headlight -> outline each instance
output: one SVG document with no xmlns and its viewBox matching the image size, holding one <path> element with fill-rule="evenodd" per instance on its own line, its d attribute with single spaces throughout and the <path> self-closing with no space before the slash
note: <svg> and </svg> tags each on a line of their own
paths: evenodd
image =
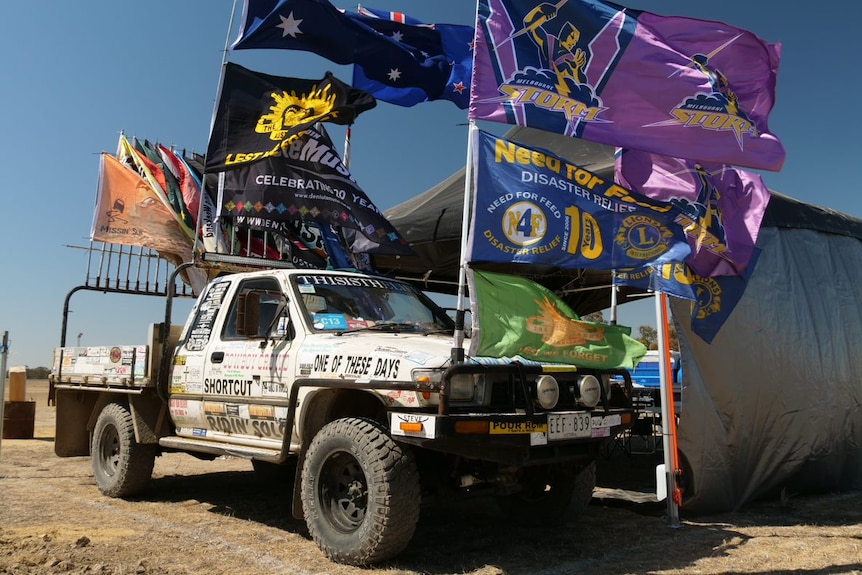
<svg viewBox="0 0 862 575">
<path fill-rule="evenodd" d="M 558 383 L 554 377 L 547 375 L 540 375 L 536 381 L 536 388 L 537 400 L 540 406 L 545 409 L 553 409 L 557 404 L 560 396 Z"/>
<path fill-rule="evenodd" d="M 579 402 L 586 407 L 591 408 L 595 407 L 598 403 L 601 397 L 601 386 L 598 379 L 592 375 L 585 375 L 580 378 L 578 383 L 579 393 Z"/>
<path fill-rule="evenodd" d="M 475 377 L 471 374 L 459 374 L 454 376 L 450 380 L 450 387 L 449 394 L 450 400 L 461 401 L 470 400 L 474 397 L 475 391 Z"/>
</svg>

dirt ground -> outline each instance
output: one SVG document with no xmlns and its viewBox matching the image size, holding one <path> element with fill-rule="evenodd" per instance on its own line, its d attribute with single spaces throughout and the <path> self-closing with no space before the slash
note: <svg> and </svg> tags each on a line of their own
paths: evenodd
<svg viewBox="0 0 862 575">
<path fill-rule="evenodd" d="M 60 458 L 53 455 L 54 409 L 46 404 L 47 381 L 28 381 L 27 395 L 37 402 L 34 440 L 3 439 L 0 445 L 0 574 L 221 574 L 266 573 L 313 574 L 495 574 L 559 575 L 564 574 L 802 574 L 813 575 L 862 574 L 862 491 L 754 504 L 742 512 L 687 519 L 683 508 L 680 528 L 669 528 L 663 518 L 666 507 L 651 496 L 655 459 L 650 456 L 618 456 L 600 463 L 598 488 L 587 512 L 543 529 L 508 524 L 492 504 L 478 500 L 447 506 L 424 507 L 416 535 L 404 553 L 392 562 L 363 569 L 332 564 L 318 551 L 303 524 L 291 518 L 289 507 L 290 485 L 267 484 L 255 476 L 248 461 L 231 457 L 205 462 L 184 454 L 168 454 L 157 459 L 152 485 L 145 495 L 135 500 L 110 499 L 99 495 L 87 457 Z"/>
</svg>

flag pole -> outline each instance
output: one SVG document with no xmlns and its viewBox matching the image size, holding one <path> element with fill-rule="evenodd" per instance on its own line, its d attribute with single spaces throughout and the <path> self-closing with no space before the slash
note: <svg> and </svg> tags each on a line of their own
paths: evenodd
<svg viewBox="0 0 862 575">
<path fill-rule="evenodd" d="M 230 42 L 230 37 L 233 27 L 237 4 L 237 0 L 233 1 L 222 57 L 216 95 L 213 105 L 209 135 L 211 139 L 218 109 L 219 99 L 223 85 Z M 193 250 L 193 258 L 197 251 L 198 245 L 200 241 L 200 228 L 204 210 L 204 202 L 201 198 L 199 205 Z M 216 204 L 216 211 L 213 221 L 214 234 L 221 234 L 221 203 Z M 206 188 L 206 155 L 201 175 L 201 195 L 207 193 Z M 220 171 L 219 178 L 219 185 L 218 196 L 223 195 L 224 173 Z M 232 244 L 228 248 L 229 252 L 232 252 Z"/>
<path fill-rule="evenodd" d="M 658 348 L 661 360 L 659 364 L 660 378 L 661 416 L 662 442 L 664 458 L 663 468 L 666 482 L 667 520 L 670 527 L 677 528 L 681 526 L 679 516 L 679 506 L 681 502 L 681 494 L 676 484 L 676 479 L 678 466 L 677 461 L 676 425 L 673 390 L 670 369 L 670 354 L 667 303 L 667 294 L 656 291 L 655 296 Z"/>
<path fill-rule="evenodd" d="M 468 138 L 466 160 L 461 239 L 461 250 L 459 272 L 456 323 L 451 359 L 453 364 L 461 363 L 465 360 L 464 346 L 465 333 L 466 287 L 467 255 L 468 239 L 471 219 L 472 197 L 473 163 L 473 151 L 475 134 L 477 130 L 475 121 L 470 120 L 468 124 Z"/>
<path fill-rule="evenodd" d="M 343 158 L 342 162 L 345 167 L 349 169 L 350 165 L 351 136 L 351 129 L 352 125 L 348 125 L 345 135 L 344 146 Z"/>
</svg>

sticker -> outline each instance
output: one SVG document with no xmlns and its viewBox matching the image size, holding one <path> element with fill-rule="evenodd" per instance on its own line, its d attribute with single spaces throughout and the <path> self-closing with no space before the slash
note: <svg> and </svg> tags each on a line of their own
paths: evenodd
<svg viewBox="0 0 862 575">
<path fill-rule="evenodd" d="M 314 325 L 316 329 L 337 330 L 344 330 L 348 329 L 348 322 L 343 314 L 315 313 L 313 317 Z"/>
<path fill-rule="evenodd" d="M 436 417 L 431 415 L 400 413 L 390 413 L 390 428 L 392 435 L 411 437 L 419 437 L 432 439 L 437 436 L 436 429 Z"/>
<path fill-rule="evenodd" d="M 303 293 L 302 299 L 307 311 L 313 314 L 322 311 L 326 309 L 326 299 L 322 296 L 311 293 Z M 303 292 L 303 288 L 308 284 L 300 284 L 300 291 Z M 313 286 L 310 286 L 313 290 Z"/>
<path fill-rule="evenodd" d="M 547 433 L 547 423 L 536 423 L 529 421 L 503 422 L 492 421 L 490 423 L 489 434 L 524 434 Z"/>
<path fill-rule="evenodd" d="M 419 351 L 413 351 L 408 353 L 404 357 L 404 359 L 420 365 L 424 365 L 428 363 L 428 361 L 439 356 L 427 352 Z"/>
</svg>

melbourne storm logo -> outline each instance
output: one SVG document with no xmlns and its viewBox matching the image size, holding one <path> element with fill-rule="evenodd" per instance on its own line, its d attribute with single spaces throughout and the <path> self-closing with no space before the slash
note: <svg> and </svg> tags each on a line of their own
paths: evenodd
<svg viewBox="0 0 862 575">
<path fill-rule="evenodd" d="M 741 33 L 708 54 L 696 54 L 691 57 L 691 61 L 685 69 L 693 69 L 704 75 L 709 85 L 709 92 L 699 92 L 693 96 L 686 98 L 669 112 L 673 119 L 647 125 L 647 127 L 656 126 L 682 125 L 688 127 L 695 127 L 715 131 L 729 131 L 734 134 L 740 148 L 743 149 L 744 136 L 759 137 L 759 131 L 739 105 L 739 98 L 733 90 L 727 77 L 716 67 L 710 65 L 710 60 L 740 37 Z"/>
<path fill-rule="evenodd" d="M 717 255 L 727 257 L 728 248 L 726 232 L 720 207 L 721 193 L 712 181 L 713 174 L 699 164 L 695 164 L 692 171 L 697 177 L 696 184 L 698 193 L 695 200 L 691 201 L 683 197 L 676 197 L 668 200 L 683 212 L 674 220 L 681 225 L 687 235 L 695 240 L 695 253 L 703 248 Z"/>
<path fill-rule="evenodd" d="M 483 101 L 506 103 L 514 107 L 524 105 L 561 115 L 567 125 L 563 132 L 573 135 L 582 130 L 586 123 L 609 122 L 599 116 L 605 110 L 595 88 L 607 72 L 609 62 L 598 62 L 593 56 L 593 47 L 599 42 L 616 46 L 615 52 L 619 51 L 617 41 L 610 37 L 619 32 L 610 29 L 593 37 L 572 23 L 559 17 L 558 10 L 568 0 L 560 0 L 557 4 L 543 3 L 530 10 L 523 18 L 523 25 L 508 36 L 494 42 L 496 54 L 501 54 L 512 48 L 515 57 L 512 63 L 517 67 L 498 88 L 502 96 Z M 588 78 L 588 69 L 594 78 Z"/>
</svg>

